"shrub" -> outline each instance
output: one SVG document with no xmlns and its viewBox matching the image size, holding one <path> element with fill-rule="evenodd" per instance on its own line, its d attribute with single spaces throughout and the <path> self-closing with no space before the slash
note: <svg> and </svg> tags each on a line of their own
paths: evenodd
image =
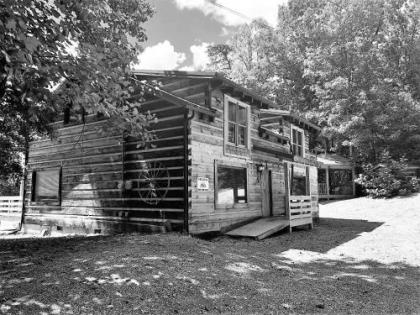
<svg viewBox="0 0 420 315">
<path fill-rule="evenodd" d="M 402 158 L 398 160 L 394 160 L 386 150 L 380 155 L 380 163 L 375 165 L 367 163 L 362 166 L 364 173 L 359 175 L 355 182 L 361 185 L 366 191 L 368 195 L 374 198 L 391 197 L 398 195 L 407 195 L 413 192 L 419 191 L 419 181 L 415 178 L 406 175 L 405 170 L 407 167 L 406 159 Z"/>
</svg>

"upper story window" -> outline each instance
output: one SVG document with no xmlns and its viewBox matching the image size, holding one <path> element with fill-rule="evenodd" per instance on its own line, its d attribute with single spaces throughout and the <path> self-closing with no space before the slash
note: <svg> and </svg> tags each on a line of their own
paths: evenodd
<svg viewBox="0 0 420 315">
<path fill-rule="evenodd" d="M 226 139 L 227 143 L 237 146 L 248 147 L 249 139 L 249 113 L 250 109 L 248 105 L 233 98 L 225 95 L 225 129 L 227 134 Z"/>
<path fill-rule="evenodd" d="M 304 157 L 304 144 L 305 142 L 304 137 L 304 133 L 303 129 L 297 127 L 292 125 L 291 128 L 291 142 L 293 154 L 297 156 Z"/>
</svg>

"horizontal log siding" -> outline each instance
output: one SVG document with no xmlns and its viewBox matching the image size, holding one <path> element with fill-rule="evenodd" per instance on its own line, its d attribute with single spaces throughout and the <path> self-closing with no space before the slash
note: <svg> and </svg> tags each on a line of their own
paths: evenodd
<svg viewBox="0 0 420 315">
<path fill-rule="evenodd" d="M 156 136 L 149 147 L 140 147 L 140 142 L 133 138 L 123 140 L 119 133 L 100 135 L 99 130 L 108 120 L 90 120 L 84 125 L 63 126 L 61 121 L 53 124 L 56 129 L 56 137 L 52 139 L 44 139 L 30 143 L 25 202 L 26 206 L 25 223 L 29 227 L 50 226 L 63 226 L 64 230 L 76 230 L 86 232 L 97 232 L 126 231 L 129 226 L 146 227 L 147 230 L 159 230 L 156 225 L 164 226 L 169 221 L 175 229 L 182 227 L 184 211 L 183 193 L 184 189 L 183 150 L 183 109 L 162 101 L 158 101 L 151 104 L 145 105 L 145 109 L 153 111 L 158 118 L 158 122 L 153 125 Z M 31 202 L 32 171 L 47 169 L 53 167 L 62 167 L 61 198 L 61 206 Z M 157 165 L 163 169 L 159 178 L 153 179 L 162 184 L 160 190 L 167 193 L 156 205 L 147 203 L 139 196 L 148 190 L 141 184 L 148 181 L 141 175 L 146 162 L 148 166 Z"/>
<path fill-rule="evenodd" d="M 205 118 L 194 117 L 191 123 L 191 135 L 192 173 L 191 208 L 189 216 L 189 227 L 190 233 L 199 233 L 219 230 L 225 227 L 251 218 L 262 216 L 262 196 L 261 185 L 257 177 L 256 164 L 262 163 L 272 170 L 273 194 L 273 215 L 285 214 L 285 195 L 283 162 L 273 154 L 251 149 L 251 155 L 247 157 L 237 157 L 223 154 L 223 93 L 219 90 L 212 90 L 212 106 L 222 115 L 211 122 Z M 241 164 L 247 165 L 248 173 L 248 204 L 238 204 L 231 208 L 227 208 L 219 205 L 215 207 L 215 160 L 227 165 L 237 166 Z M 252 144 L 258 142 L 266 143 L 258 135 L 259 119 L 254 109 L 252 114 L 251 135 Z M 209 178 L 210 187 L 208 191 L 197 190 L 197 177 L 205 177 Z"/>
</svg>

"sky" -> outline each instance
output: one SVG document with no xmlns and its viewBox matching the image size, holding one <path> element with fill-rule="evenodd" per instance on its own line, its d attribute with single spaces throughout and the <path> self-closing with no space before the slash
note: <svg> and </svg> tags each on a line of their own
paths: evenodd
<svg viewBox="0 0 420 315">
<path fill-rule="evenodd" d="M 156 10 L 155 15 L 144 25 L 148 39 L 143 45 L 144 51 L 139 56 L 139 63 L 133 66 L 138 69 L 172 70 L 174 69 L 192 71 L 204 70 L 208 62 L 206 51 L 208 44 L 224 43 L 241 24 L 248 23 L 255 18 L 263 18 L 272 26 L 276 26 L 278 6 L 287 3 L 287 0 L 147 0 Z M 231 10 L 221 8 L 217 5 L 225 6 Z"/>
</svg>

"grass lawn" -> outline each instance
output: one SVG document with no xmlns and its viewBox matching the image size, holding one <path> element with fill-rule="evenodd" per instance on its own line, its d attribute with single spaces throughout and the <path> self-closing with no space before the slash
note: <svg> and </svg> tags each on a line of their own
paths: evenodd
<svg viewBox="0 0 420 315">
<path fill-rule="evenodd" d="M 153 313 L 158 314 L 247 313 L 420 313 L 420 205 L 420 194 L 413 197 L 388 200 L 372 200 L 365 198 L 327 203 L 321 206 L 321 222 L 312 231 L 300 230 L 290 234 L 281 233 L 262 241 L 221 237 L 209 240 L 204 240 L 174 233 L 161 235 L 126 235 L 73 238 L 0 239 L 0 314 L 102 314 Z"/>
</svg>

